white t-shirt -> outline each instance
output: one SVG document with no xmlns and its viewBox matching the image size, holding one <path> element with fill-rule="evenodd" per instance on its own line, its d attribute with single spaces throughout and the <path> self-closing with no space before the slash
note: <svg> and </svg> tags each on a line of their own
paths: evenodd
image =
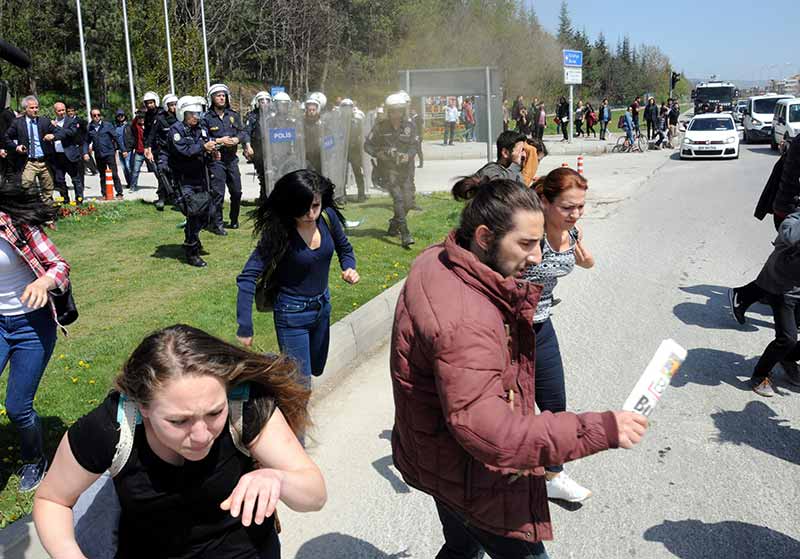
<svg viewBox="0 0 800 559">
<path fill-rule="evenodd" d="M 19 300 L 28 284 L 36 279 L 35 275 L 13 246 L 4 239 L 0 239 L 0 315 L 8 316 L 25 314 L 34 311 Z"/>
<path fill-rule="evenodd" d="M 458 122 L 460 110 L 456 107 L 447 106 L 445 110 L 445 118 L 446 122 Z"/>
</svg>

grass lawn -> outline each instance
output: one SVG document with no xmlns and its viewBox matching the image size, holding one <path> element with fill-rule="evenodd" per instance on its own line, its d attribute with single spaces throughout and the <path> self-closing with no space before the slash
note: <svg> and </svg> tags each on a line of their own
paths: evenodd
<svg viewBox="0 0 800 559">
<path fill-rule="evenodd" d="M 156 212 L 152 205 L 135 202 L 101 204 L 95 215 L 62 219 L 51 236 L 71 266 L 74 294 L 81 318 L 69 328 L 69 337 L 60 337 L 36 397 L 35 406 L 45 425 L 46 448 L 51 455 L 67 427 L 101 401 L 109 389 L 112 378 L 141 339 L 155 329 L 177 323 L 187 323 L 231 341 L 235 341 L 236 278 L 254 246 L 249 223 L 223 238 L 204 232 L 201 236 L 209 266 L 199 270 L 183 263 L 183 232 L 176 227 L 184 217 L 173 211 Z M 348 232 L 356 254 L 361 281 L 357 286 L 349 286 L 340 279 L 337 258 L 332 261 L 331 282 L 333 321 L 337 321 L 404 277 L 414 257 L 425 247 L 441 240 L 457 221 L 461 206 L 444 194 L 417 197 L 423 212 L 410 212 L 410 227 L 417 241 L 412 250 L 403 250 L 398 239 L 384 236 L 392 211 L 389 197 L 375 197 L 362 204 L 349 204 L 343 212 L 349 220 L 364 220 L 360 227 Z M 18 494 L 17 472 L 19 451 L 17 434 L 0 406 L 0 529 L 30 511 L 33 494 Z M 254 313 L 255 348 L 260 351 L 277 351 L 271 314 Z M 0 381 L 0 403 L 5 400 L 6 378 Z"/>
</svg>

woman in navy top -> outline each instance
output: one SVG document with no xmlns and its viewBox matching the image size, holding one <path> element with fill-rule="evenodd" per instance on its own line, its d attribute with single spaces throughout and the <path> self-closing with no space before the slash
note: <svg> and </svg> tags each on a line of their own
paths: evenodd
<svg viewBox="0 0 800 559">
<path fill-rule="evenodd" d="M 275 328 L 280 350 L 296 359 L 302 372 L 310 382 L 310 375 L 318 376 L 322 374 L 327 359 L 330 333 L 330 295 L 328 287 L 330 264 L 335 249 L 342 269 L 341 277 L 347 283 L 354 284 L 359 281 L 354 253 L 344 231 L 344 219 L 334 201 L 334 185 L 329 179 L 312 170 L 300 170 L 288 174 L 279 179 L 268 199 L 255 210 L 255 234 L 260 240 L 237 280 L 238 291 L 237 306 L 238 340 L 250 348 L 253 338 L 252 310 L 257 280 L 274 259 L 278 259 L 274 273 L 274 282 L 278 289 L 273 313 Z M 322 218 L 323 211 L 328 219 Z"/>
</svg>

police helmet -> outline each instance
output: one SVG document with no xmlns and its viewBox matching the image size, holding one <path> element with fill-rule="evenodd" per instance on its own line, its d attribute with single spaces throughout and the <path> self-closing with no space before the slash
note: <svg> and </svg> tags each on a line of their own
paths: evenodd
<svg viewBox="0 0 800 559">
<path fill-rule="evenodd" d="M 251 109 L 255 109 L 259 107 L 262 102 L 268 103 L 272 101 L 272 98 L 269 92 L 265 91 L 259 91 L 253 98 L 251 102 Z"/>
<path fill-rule="evenodd" d="M 186 113 L 196 113 L 201 116 L 205 109 L 205 99 L 198 96 L 182 96 L 177 102 L 177 115 L 179 120 L 183 122 Z"/>
<path fill-rule="evenodd" d="M 408 106 L 410 100 L 405 92 L 400 92 L 389 95 L 385 101 L 385 106 L 387 110 L 396 109 L 406 109 Z"/>
<path fill-rule="evenodd" d="M 155 101 L 156 106 L 159 105 L 160 98 L 159 98 L 158 94 L 153 91 L 148 91 L 144 94 L 143 99 L 143 103 L 146 103 L 148 101 Z"/>
<path fill-rule="evenodd" d="M 401 90 L 397 92 L 397 93 L 402 96 L 406 101 L 406 103 L 410 105 L 411 103 L 411 98 L 409 94 L 404 90 Z"/>
<path fill-rule="evenodd" d="M 354 103 L 351 99 L 347 98 L 345 98 L 340 102 L 339 106 L 344 107 L 354 107 Z"/>
<path fill-rule="evenodd" d="M 169 93 L 164 96 L 162 106 L 165 111 L 168 111 L 168 105 L 171 103 L 176 103 L 178 102 L 178 98 L 175 94 L 171 93 Z"/>
<path fill-rule="evenodd" d="M 226 97 L 226 106 L 229 106 L 230 102 L 230 92 L 228 86 L 222 83 L 212 84 L 207 93 L 208 106 L 213 106 L 213 98 L 216 94 L 221 92 L 225 93 Z"/>
<path fill-rule="evenodd" d="M 278 92 L 273 98 L 273 102 L 277 103 L 282 102 L 292 103 L 291 102 L 291 98 L 287 93 L 283 92 Z"/>
<path fill-rule="evenodd" d="M 324 110 L 326 106 L 327 102 L 327 98 L 322 92 L 316 91 L 318 92 L 313 92 L 309 94 L 306 100 L 306 104 L 310 101 L 314 101 L 318 104 L 320 112 Z"/>
</svg>

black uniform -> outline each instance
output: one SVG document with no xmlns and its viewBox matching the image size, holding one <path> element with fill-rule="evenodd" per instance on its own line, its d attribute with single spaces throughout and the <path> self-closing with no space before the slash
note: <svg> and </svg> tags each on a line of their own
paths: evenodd
<svg viewBox="0 0 800 559">
<path fill-rule="evenodd" d="M 417 133 L 414 124 L 410 119 L 403 117 L 398 128 L 394 128 L 389 118 L 378 121 L 370 132 L 364 146 L 366 152 L 377 159 L 377 166 L 373 175 L 373 181 L 389 191 L 393 200 L 394 216 L 390 222 L 389 234 L 400 234 L 404 248 L 414 243 L 407 226 L 406 215 L 415 204 L 413 189 L 414 169 L 414 161 L 417 150 Z"/>
<path fill-rule="evenodd" d="M 321 156 L 321 146 L 320 139 L 322 135 L 322 124 L 320 116 L 318 115 L 310 119 L 307 115 L 304 119 L 304 127 L 306 155 L 307 164 L 308 168 L 316 171 L 321 174 L 322 173 Z"/>
<path fill-rule="evenodd" d="M 173 179 L 179 188 L 177 205 L 186 213 L 187 222 L 184 229 L 185 237 L 184 248 L 187 258 L 191 264 L 201 266 L 206 264 L 199 258 L 201 248 L 199 233 L 209 222 L 211 207 L 208 179 L 210 160 L 203 145 L 211 139 L 202 118 L 197 126 L 191 127 L 182 122 L 176 122 L 169 130 L 170 151 L 169 162 Z"/>
<path fill-rule="evenodd" d="M 221 146 L 219 150 L 215 153 L 210 166 L 212 197 L 212 210 L 210 228 L 217 233 L 224 233 L 222 214 L 226 185 L 230 196 L 230 207 L 229 216 L 231 226 L 238 226 L 242 193 L 240 172 L 238 166 L 237 146 L 230 147 Z M 241 121 L 240 114 L 227 106 L 220 116 L 213 107 L 204 115 L 204 123 L 212 140 L 226 136 L 239 138 L 239 144 L 243 145 L 248 142 L 248 135 Z"/>
<path fill-rule="evenodd" d="M 365 185 L 363 167 L 363 147 L 362 142 L 363 134 L 364 118 L 363 113 L 358 116 L 354 114 L 351 126 L 349 147 L 348 152 L 348 160 L 354 175 L 357 187 L 358 197 L 358 201 L 362 201 L 366 199 Z"/>
<path fill-rule="evenodd" d="M 249 137 L 251 147 L 253 151 L 252 161 L 255 168 L 260 187 L 260 199 L 265 200 L 267 196 L 266 193 L 266 182 L 262 139 L 260 127 L 260 109 L 258 108 L 248 113 L 246 120 L 246 130 Z"/>
<path fill-rule="evenodd" d="M 158 183 L 157 198 L 162 204 L 169 199 L 176 186 L 173 179 L 169 162 L 170 129 L 177 121 L 176 114 L 160 108 L 147 130 L 144 139 L 144 147 L 151 149 L 156 166 Z"/>
</svg>

